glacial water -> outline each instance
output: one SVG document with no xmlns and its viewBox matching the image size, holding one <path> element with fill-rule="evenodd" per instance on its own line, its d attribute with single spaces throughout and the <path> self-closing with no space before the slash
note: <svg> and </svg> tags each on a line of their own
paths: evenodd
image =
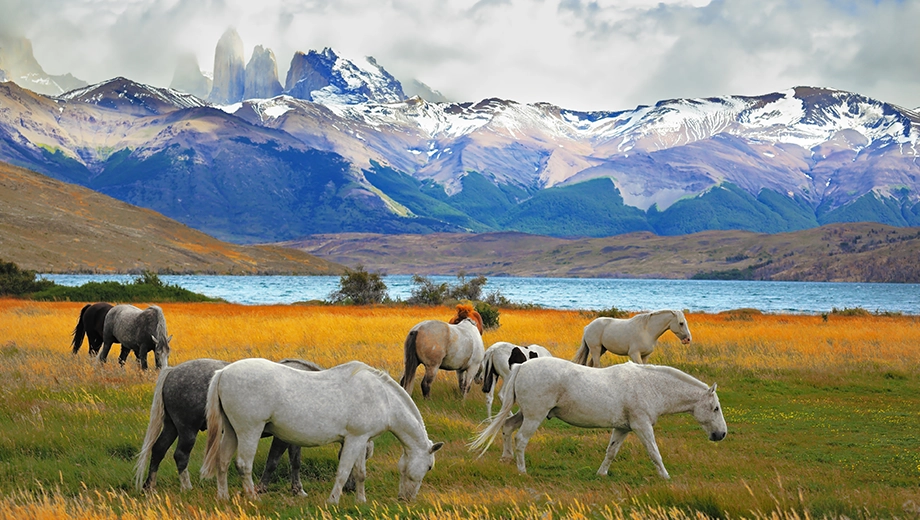
<svg viewBox="0 0 920 520">
<path fill-rule="evenodd" d="M 669 308 L 713 313 L 737 308 L 753 308 L 772 313 L 820 313 L 838 309 L 859 307 L 874 312 L 900 312 L 908 314 L 920 314 L 920 284 L 833 283 L 622 279 L 587 279 L 491 277 L 485 287 L 483 293 L 498 291 L 512 302 L 537 304 L 547 308 L 596 310 L 614 307 L 633 311 Z M 338 288 L 339 278 L 335 276 L 232 276 L 210 275 L 161 275 L 160 280 L 195 292 L 241 304 L 287 304 L 302 301 L 327 299 L 330 293 Z M 75 286 L 91 281 L 112 280 L 129 283 L 136 277 L 131 275 L 71 275 L 45 274 L 40 276 L 62 285 Z M 384 276 L 390 298 L 407 300 L 413 287 L 410 276 Z M 431 276 L 433 282 L 455 284 L 458 279 L 448 276 Z"/>
</svg>

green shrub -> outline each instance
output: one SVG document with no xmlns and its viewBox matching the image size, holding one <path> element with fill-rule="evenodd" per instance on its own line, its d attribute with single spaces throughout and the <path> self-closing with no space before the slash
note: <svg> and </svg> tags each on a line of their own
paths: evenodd
<svg viewBox="0 0 920 520">
<path fill-rule="evenodd" d="M 22 270 L 14 263 L 0 260 L 0 295 L 9 295 L 20 296 L 47 289 L 56 284 L 49 280 L 35 280 L 36 272 L 28 270 Z"/>
<path fill-rule="evenodd" d="M 459 284 L 450 288 L 449 295 L 452 298 L 458 300 L 464 300 L 477 301 L 481 300 L 482 288 L 487 282 L 487 277 L 480 275 L 468 281 L 465 278 L 465 273 L 461 271 L 457 276 Z"/>
<path fill-rule="evenodd" d="M 345 272 L 340 278 L 339 289 L 330 294 L 330 299 L 333 303 L 363 305 L 382 303 L 387 297 L 387 287 L 380 273 L 370 273 L 360 264 L 354 269 L 345 268 Z"/>
<path fill-rule="evenodd" d="M 47 301 L 102 301 L 124 303 L 159 302 L 189 302 L 222 301 L 221 299 L 213 298 L 193 292 L 178 286 L 164 283 L 154 272 L 145 271 L 130 283 L 122 283 L 113 281 L 97 282 L 89 282 L 77 287 L 64 286 L 53 284 L 46 289 L 31 294 L 32 299 Z"/>
<path fill-rule="evenodd" d="M 427 277 L 415 274 L 412 278 L 412 283 L 416 286 L 411 289 L 411 294 L 406 303 L 414 305 L 442 305 L 450 293 L 450 286 L 446 283 L 436 284 Z"/>
<path fill-rule="evenodd" d="M 868 316 L 872 313 L 862 308 L 858 307 L 851 308 L 845 307 L 843 309 L 839 309 L 834 306 L 831 311 L 831 315 L 842 316 Z"/>
<path fill-rule="evenodd" d="M 621 310 L 614 306 L 612 306 L 608 309 L 600 310 L 595 312 L 595 317 L 601 317 L 620 318 L 620 319 L 629 317 L 629 312 L 625 310 Z"/>
<path fill-rule="evenodd" d="M 483 323 L 483 328 L 487 330 L 500 327 L 499 316 L 500 318 L 500 313 L 498 309 L 487 303 L 480 301 L 475 304 L 475 310 L 479 313 Z"/>
</svg>

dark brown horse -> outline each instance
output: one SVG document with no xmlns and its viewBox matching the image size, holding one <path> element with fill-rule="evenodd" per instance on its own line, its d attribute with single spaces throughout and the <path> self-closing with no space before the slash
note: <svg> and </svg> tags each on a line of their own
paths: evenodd
<svg viewBox="0 0 920 520">
<path fill-rule="evenodd" d="M 425 365 L 425 375 L 421 384 L 423 395 L 427 399 L 430 395 L 430 387 L 439 369 L 457 371 L 458 383 L 461 394 L 465 398 L 474 378 L 479 380 L 484 351 L 481 334 L 483 330 L 482 319 L 478 312 L 470 304 L 458 304 L 457 315 L 447 323 L 436 320 L 426 320 L 414 326 L 408 334 L 404 343 L 405 369 L 400 384 L 411 395 L 415 374 L 420 363 Z"/>
<path fill-rule="evenodd" d="M 72 353 L 76 354 L 82 345 L 85 334 L 88 342 L 89 354 L 94 357 L 102 347 L 103 341 L 104 322 L 106 316 L 113 305 L 105 302 L 100 302 L 93 304 L 86 304 L 82 309 L 76 326 L 73 332 L 72 349 Z"/>
</svg>

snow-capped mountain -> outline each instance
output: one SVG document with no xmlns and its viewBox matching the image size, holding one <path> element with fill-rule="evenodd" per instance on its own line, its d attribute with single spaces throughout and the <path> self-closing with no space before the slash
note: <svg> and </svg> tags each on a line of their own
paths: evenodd
<svg viewBox="0 0 920 520">
<path fill-rule="evenodd" d="M 288 71 L 284 92 L 293 97 L 325 104 L 352 104 L 369 102 L 386 103 L 403 101 L 406 97 L 400 83 L 371 57 L 353 61 L 340 57 L 332 48 L 326 48 L 322 52 L 310 51 L 305 54 L 301 52 L 295 53 Z"/>
<path fill-rule="evenodd" d="M 50 99 L 6 83 L 0 85 L 0 159 L 95 189 L 164 214 L 224 239 L 248 242 L 291 239 L 309 233 L 348 231 L 406 232 L 512 230 L 554 235 L 606 235 L 643 229 L 669 235 L 711 229 L 744 229 L 772 232 L 806 228 L 833 221 L 872 220 L 898 225 L 920 225 L 920 114 L 853 93 L 805 86 L 763 96 L 668 100 L 622 112 L 577 112 L 551 105 L 488 99 L 475 103 L 429 103 L 419 97 L 382 103 L 369 101 L 374 96 L 392 100 L 401 97 L 381 68 L 360 69 L 327 50 L 289 74 L 313 101 L 288 94 L 215 107 L 197 97 L 118 78 Z"/>
</svg>

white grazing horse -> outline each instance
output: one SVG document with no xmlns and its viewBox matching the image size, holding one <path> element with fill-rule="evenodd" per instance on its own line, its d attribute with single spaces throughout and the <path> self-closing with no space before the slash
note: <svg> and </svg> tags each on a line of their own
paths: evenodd
<svg viewBox="0 0 920 520">
<path fill-rule="evenodd" d="M 615 354 L 628 356 L 633 362 L 644 364 L 654 349 L 658 339 L 665 331 L 670 330 L 685 344 L 691 343 L 691 335 L 683 312 L 675 310 L 659 310 L 652 312 L 638 314 L 628 319 L 601 317 L 595 319 L 585 327 L 581 346 L 575 356 L 574 362 L 583 365 L 600 367 L 600 357 L 606 350 Z"/>
<path fill-rule="evenodd" d="M 357 502 L 365 502 L 365 452 L 368 441 L 387 431 L 393 432 L 405 450 L 398 463 L 400 475 L 399 499 L 414 500 L 425 474 L 434 466 L 434 454 L 444 444 L 430 442 L 421 415 L 411 397 L 387 374 L 355 360 L 320 372 L 307 372 L 262 359 L 243 359 L 215 372 L 209 386 L 206 411 L 208 436 L 205 457 L 201 472 L 203 478 L 218 476 L 218 498 L 229 499 L 227 479 L 228 467 L 234 452 L 244 492 L 248 498 L 258 499 L 252 479 L 252 464 L 263 430 L 288 443 L 300 446 L 319 446 L 335 442 L 342 443 L 336 480 L 327 502 L 337 504 L 350 471 L 354 468 Z"/>
<path fill-rule="evenodd" d="M 720 441 L 727 435 L 727 429 L 716 392 L 716 384 L 710 387 L 689 375 L 671 367 L 625 363 L 601 369 L 589 368 L 556 358 L 538 358 L 516 366 L 505 383 L 503 406 L 494 419 L 470 445 L 471 449 L 482 449 L 483 454 L 500 431 L 504 434 L 503 460 L 510 460 L 513 448 L 518 470 L 526 473 L 524 452 L 529 440 L 544 419 L 556 417 L 575 426 L 593 428 L 613 428 L 605 458 L 596 474 L 605 476 L 627 433 L 633 430 L 644 445 L 660 476 L 666 479 L 670 477 L 664 466 L 655 439 L 653 427 L 660 415 L 688 412 L 693 414 L 712 441 Z M 511 417 L 511 409 L 516 402 L 521 410 Z M 518 433 L 512 438 L 513 431 L 519 428 Z"/>
<path fill-rule="evenodd" d="M 509 362 L 513 349 L 517 349 L 524 358 L 517 360 L 518 363 L 538 357 L 552 357 L 551 353 L 545 348 L 539 345 L 519 346 L 508 342 L 500 341 L 491 345 L 485 352 L 482 363 L 482 375 L 483 379 L 482 390 L 486 395 L 486 403 L 487 417 L 492 417 L 492 410 L 494 387 L 498 377 L 506 381 L 511 371 L 511 366 Z"/>
</svg>

